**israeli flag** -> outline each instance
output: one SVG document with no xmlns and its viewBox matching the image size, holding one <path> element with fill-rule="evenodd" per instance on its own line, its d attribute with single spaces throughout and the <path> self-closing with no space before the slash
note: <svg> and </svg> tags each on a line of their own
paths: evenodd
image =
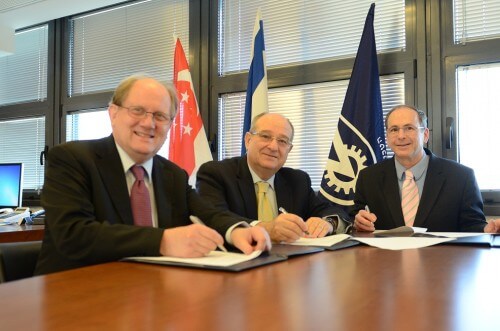
<svg viewBox="0 0 500 331">
<path fill-rule="evenodd" d="M 264 37 L 263 21 L 261 15 L 260 7 L 257 11 L 253 34 L 253 40 L 251 53 L 252 55 L 248 78 L 245 107 L 241 155 L 245 155 L 246 151 L 244 140 L 245 133 L 249 131 L 252 118 L 261 113 L 268 112 L 268 90 L 266 64 Z"/>
</svg>

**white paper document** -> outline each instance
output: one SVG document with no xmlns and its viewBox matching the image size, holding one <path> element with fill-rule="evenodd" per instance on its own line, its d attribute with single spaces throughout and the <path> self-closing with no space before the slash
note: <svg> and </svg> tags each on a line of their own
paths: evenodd
<svg viewBox="0 0 500 331">
<path fill-rule="evenodd" d="M 371 246 L 380 248 L 384 249 L 395 250 L 410 249 L 426 247 L 439 244 L 445 242 L 450 241 L 456 238 L 442 238 L 420 237 L 394 237 L 372 238 L 361 238 L 357 237 L 353 239 Z"/>
<path fill-rule="evenodd" d="M 123 259 L 126 261 L 149 262 L 173 262 L 209 266 L 215 266 L 226 267 L 234 265 L 243 262 L 251 260 L 259 256 L 263 251 L 255 251 L 251 254 L 247 255 L 240 253 L 236 253 L 216 251 L 211 251 L 207 256 L 196 258 L 185 258 L 167 257 L 163 256 L 159 257 L 130 257 Z"/>
<path fill-rule="evenodd" d="M 300 238 L 296 241 L 292 243 L 289 244 L 293 245 L 310 246 L 325 247 L 329 247 L 342 241 L 351 238 L 351 236 L 346 234 L 335 234 L 337 235 L 324 236 L 326 237 L 318 238 L 306 238 L 302 237 Z"/>
</svg>

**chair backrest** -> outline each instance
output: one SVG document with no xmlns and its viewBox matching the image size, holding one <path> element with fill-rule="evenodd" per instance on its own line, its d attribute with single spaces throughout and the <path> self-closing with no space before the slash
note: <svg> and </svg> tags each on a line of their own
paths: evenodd
<svg viewBox="0 0 500 331">
<path fill-rule="evenodd" d="M 30 242 L 0 243 L 0 283 L 31 277 L 33 276 L 41 246 L 41 241 L 32 241 Z"/>
</svg>

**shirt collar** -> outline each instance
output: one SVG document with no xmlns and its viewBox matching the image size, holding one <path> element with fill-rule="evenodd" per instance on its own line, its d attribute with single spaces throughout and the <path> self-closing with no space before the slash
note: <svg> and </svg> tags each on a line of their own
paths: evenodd
<svg viewBox="0 0 500 331">
<path fill-rule="evenodd" d="M 253 181 L 254 185 L 255 184 L 262 181 L 267 182 L 268 182 L 270 186 L 274 191 L 274 184 L 275 174 L 270 178 L 267 181 L 260 178 L 253 170 L 248 162 L 248 158 L 247 160 L 247 164 L 251 174 Z"/>
<path fill-rule="evenodd" d="M 124 173 L 127 173 L 130 168 L 137 163 L 115 142 L 121 161 L 123 168 Z M 153 159 L 151 158 L 145 162 L 141 164 L 137 164 L 142 166 L 145 170 L 149 179 L 151 179 L 152 173 Z"/>
<path fill-rule="evenodd" d="M 415 181 L 418 181 L 425 173 L 428 166 L 429 158 L 429 157 L 425 152 L 422 158 L 417 164 L 412 167 L 408 169 L 407 169 L 402 165 L 398 162 L 396 158 L 394 158 L 395 162 L 397 177 L 400 181 L 404 181 L 405 177 L 404 173 L 406 170 L 410 170 L 413 174 Z"/>
</svg>

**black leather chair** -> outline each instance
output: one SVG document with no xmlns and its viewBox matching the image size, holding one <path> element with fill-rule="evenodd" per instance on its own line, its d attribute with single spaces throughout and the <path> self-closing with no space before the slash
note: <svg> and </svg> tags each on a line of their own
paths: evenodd
<svg viewBox="0 0 500 331">
<path fill-rule="evenodd" d="M 41 241 L 34 241 L 30 242 L 0 243 L 0 283 L 26 278 L 33 276 L 38 257 L 41 247 Z"/>
</svg>

